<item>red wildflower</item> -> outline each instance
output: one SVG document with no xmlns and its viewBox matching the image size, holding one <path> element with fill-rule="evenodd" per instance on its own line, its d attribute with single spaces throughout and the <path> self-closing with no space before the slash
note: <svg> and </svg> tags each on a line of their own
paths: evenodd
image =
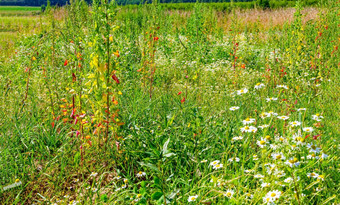
<svg viewBox="0 0 340 205">
<path fill-rule="evenodd" d="M 67 58 L 64 63 L 64 66 L 67 66 L 68 64 Z"/>
<path fill-rule="evenodd" d="M 181 103 L 184 103 L 185 101 L 185 97 L 183 97 L 183 100 L 182 98 Z"/>
</svg>

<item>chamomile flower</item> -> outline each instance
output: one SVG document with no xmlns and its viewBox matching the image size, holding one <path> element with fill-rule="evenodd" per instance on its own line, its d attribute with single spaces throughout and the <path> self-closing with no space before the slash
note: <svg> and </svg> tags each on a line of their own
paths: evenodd
<svg viewBox="0 0 340 205">
<path fill-rule="evenodd" d="M 92 188 L 92 190 L 91 188 L 92 192 L 97 192 L 99 190 L 96 188 Z"/>
<path fill-rule="evenodd" d="M 256 132 L 257 130 L 257 128 L 253 126 L 246 126 L 244 127 L 243 127 L 240 129 L 242 133 L 243 132 Z"/>
<path fill-rule="evenodd" d="M 237 95 L 241 95 L 247 93 L 248 91 L 248 89 L 246 88 L 242 89 L 237 91 Z"/>
<path fill-rule="evenodd" d="M 300 165 L 300 163 L 297 158 L 291 158 L 285 162 L 285 164 L 291 167 L 292 169 L 292 167 L 296 167 Z"/>
<path fill-rule="evenodd" d="M 255 89 L 259 89 L 263 87 L 264 87 L 266 86 L 262 83 L 257 83 L 254 88 Z"/>
<path fill-rule="evenodd" d="M 274 201 L 280 198 L 281 194 L 281 192 L 277 190 L 272 191 L 268 192 L 266 196 L 268 196 L 272 198 L 273 200 Z"/>
<path fill-rule="evenodd" d="M 319 153 L 321 150 L 322 149 L 318 147 L 314 144 L 312 143 L 308 143 L 310 144 L 307 144 L 307 148 L 308 148 L 310 152 L 317 153 Z"/>
<path fill-rule="evenodd" d="M 323 153 L 322 153 L 320 157 L 322 158 L 320 159 L 325 159 L 329 156 L 327 154 Z"/>
<path fill-rule="evenodd" d="M 261 139 L 257 141 L 257 144 L 260 148 L 264 148 L 265 147 L 267 142 L 265 138 L 261 138 Z"/>
<path fill-rule="evenodd" d="M 306 127 L 302 129 L 304 130 L 302 131 L 309 132 L 313 132 L 314 129 L 311 127 Z"/>
<path fill-rule="evenodd" d="M 250 199 L 252 199 L 254 196 L 252 194 L 248 193 L 246 193 L 246 197 Z"/>
<path fill-rule="evenodd" d="M 277 88 L 282 88 L 287 89 L 289 88 L 285 85 L 277 85 Z"/>
<path fill-rule="evenodd" d="M 217 170 L 218 169 L 223 168 L 223 164 L 217 164 L 213 166 L 213 169 Z"/>
<path fill-rule="evenodd" d="M 285 160 L 285 157 L 282 152 L 280 153 L 272 153 L 271 155 L 274 160 Z"/>
<path fill-rule="evenodd" d="M 204 159 L 200 161 L 202 162 L 200 163 L 205 163 L 209 160 Z"/>
<path fill-rule="evenodd" d="M 244 138 L 241 136 L 236 136 L 238 137 L 233 137 L 232 139 L 233 141 L 242 140 Z"/>
<path fill-rule="evenodd" d="M 267 103 L 268 102 L 273 101 L 275 101 L 279 98 L 269 97 L 271 98 L 266 98 Z"/>
<path fill-rule="evenodd" d="M 260 125 L 259 128 L 263 129 L 268 127 L 270 126 L 266 124 L 264 125 Z"/>
<path fill-rule="evenodd" d="M 193 195 L 195 196 L 189 196 L 188 201 L 189 202 L 194 202 L 198 197 L 198 195 Z"/>
<path fill-rule="evenodd" d="M 146 173 L 141 171 L 139 171 L 136 176 L 139 178 L 142 177 L 146 176 Z"/>
<path fill-rule="evenodd" d="M 306 111 L 306 108 L 300 108 L 298 109 L 296 110 L 298 111 Z"/>
<path fill-rule="evenodd" d="M 284 182 L 287 183 L 292 183 L 293 182 L 293 178 L 291 177 L 289 177 L 285 179 Z"/>
<path fill-rule="evenodd" d="M 255 173 L 254 178 L 264 178 L 264 176 L 260 174 L 256 174 Z"/>
<path fill-rule="evenodd" d="M 246 119 L 242 121 L 243 125 L 246 125 L 251 124 L 255 122 L 255 119 L 251 118 L 246 118 Z"/>
<path fill-rule="evenodd" d="M 274 201 L 272 200 L 274 199 L 269 196 L 265 196 L 264 198 L 263 196 L 263 203 L 268 204 L 273 204 Z"/>
<path fill-rule="evenodd" d="M 98 173 L 94 172 L 92 172 L 90 176 L 90 177 L 94 177 L 98 175 Z"/>
<path fill-rule="evenodd" d="M 235 158 L 231 158 L 227 160 L 230 162 L 234 162 L 232 161 L 239 162 L 240 160 L 240 159 L 236 157 Z"/>
<path fill-rule="evenodd" d="M 261 186 L 263 188 L 269 187 L 270 183 L 262 183 Z"/>
<path fill-rule="evenodd" d="M 310 177 L 314 178 L 318 178 L 319 176 L 320 175 L 314 172 L 311 173 L 307 173 L 307 177 L 312 178 Z"/>
<path fill-rule="evenodd" d="M 239 109 L 241 107 L 236 106 L 232 106 L 234 107 L 229 108 L 229 110 L 234 111 Z"/>
<path fill-rule="evenodd" d="M 278 116 L 277 118 L 282 120 L 286 120 L 290 118 L 287 116 Z"/>
<path fill-rule="evenodd" d="M 273 116 L 277 116 L 278 114 L 272 111 L 270 111 L 266 113 L 268 116 L 268 117 Z"/>
<path fill-rule="evenodd" d="M 325 178 L 324 175 L 320 175 L 316 178 L 319 179 L 317 180 L 324 181 Z"/>
<path fill-rule="evenodd" d="M 232 198 L 233 194 L 234 196 L 234 191 L 230 189 L 229 188 L 226 192 L 225 194 L 224 192 L 224 196 L 229 197 L 227 198 Z"/>
<path fill-rule="evenodd" d="M 296 127 L 301 125 L 301 122 L 297 121 L 294 121 L 289 123 L 292 127 Z"/>
<path fill-rule="evenodd" d="M 317 115 L 312 115 L 312 119 L 317 121 L 321 121 L 324 117 L 319 114 L 315 114 Z"/>
<path fill-rule="evenodd" d="M 211 161 L 210 166 L 214 166 L 220 163 L 220 161 L 218 160 L 216 160 L 212 162 Z"/>
<path fill-rule="evenodd" d="M 307 154 L 307 159 L 319 159 L 319 156 L 318 156 L 313 153 L 314 154 L 308 155 Z"/>
</svg>

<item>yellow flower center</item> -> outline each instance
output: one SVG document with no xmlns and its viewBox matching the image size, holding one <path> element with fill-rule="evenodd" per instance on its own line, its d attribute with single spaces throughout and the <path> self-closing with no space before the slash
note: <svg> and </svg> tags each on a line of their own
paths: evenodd
<svg viewBox="0 0 340 205">
<path fill-rule="evenodd" d="M 262 145 L 266 144 L 265 143 L 265 141 L 261 140 L 260 143 Z"/>
<path fill-rule="evenodd" d="M 276 158 L 277 159 L 281 159 L 281 155 L 277 155 Z"/>
<path fill-rule="evenodd" d="M 310 147 L 315 150 L 317 148 L 315 147 L 317 146 L 313 145 Z"/>
<path fill-rule="evenodd" d="M 228 197 L 231 197 L 231 193 L 229 191 L 227 194 Z"/>
<path fill-rule="evenodd" d="M 267 135 L 265 138 L 268 140 L 272 139 L 271 138 L 271 136 Z"/>
<path fill-rule="evenodd" d="M 272 192 L 271 197 L 275 197 L 276 195 L 277 194 L 273 193 Z"/>
</svg>

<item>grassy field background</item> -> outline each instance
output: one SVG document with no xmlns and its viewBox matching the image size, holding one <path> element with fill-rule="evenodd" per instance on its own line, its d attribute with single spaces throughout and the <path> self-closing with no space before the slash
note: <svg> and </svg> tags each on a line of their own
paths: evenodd
<svg viewBox="0 0 340 205">
<path fill-rule="evenodd" d="M 28 12 L 26 16 L 0 16 L 0 90 L 0 204 L 256 204 L 339 204 L 339 199 L 339 105 L 339 52 L 340 36 L 339 3 L 329 0 L 311 7 L 296 6 L 269 10 L 232 8 L 228 10 L 215 8 L 209 4 L 193 4 L 184 9 L 169 8 L 159 4 L 121 7 L 103 2 L 90 7 L 79 0 L 63 8 L 47 8 L 46 12 L 36 15 L 20 8 L 8 12 Z"/>
</svg>

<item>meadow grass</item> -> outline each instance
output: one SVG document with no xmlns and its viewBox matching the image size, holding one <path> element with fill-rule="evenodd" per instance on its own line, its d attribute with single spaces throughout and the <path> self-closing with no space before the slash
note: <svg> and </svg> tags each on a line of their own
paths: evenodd
<svg viewBox="0 0 340 205">
<path fill-rule="evenodd" d="M 201 3 L 187 10 L 169 10 L 158 4 L 121 8 L 113 3 L 97 2 L 91 8 L 81 1 L 75 0 L 65 8 L 49 9 L 43 14 L 44 24 L 35 34 L 22 37 L 15 44 L 15 51 L 4 54 L 0 66 L 0 143 L 0 204 L 243 204 L 339 204 L 339 197 L 339 102 L 339 2 L 327 1 L 315 8 L 304 8 L 298 4 L 293 8 L 261 11 L 257 9 L 222 12 Z"/>
</svg>

